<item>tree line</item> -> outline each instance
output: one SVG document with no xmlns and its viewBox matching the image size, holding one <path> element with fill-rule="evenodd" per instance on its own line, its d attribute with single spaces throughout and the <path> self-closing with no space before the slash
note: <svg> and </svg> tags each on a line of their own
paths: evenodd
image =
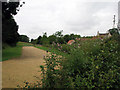
<svg viewBox="0 0 120 90">
<path fill-rule="evenodd" d="M 40 36 L 36 39 L 31 39 L 31 43 L 36 44 L 38 44 L 46 46 L 50 44 L 57 43 L 62 44 L 66 44 L 68 41 L 73 39 L 74 41 L 76 38 L 80 38 L 82 36 L 75 34 L 68 34 L 64 35 L 62 34 L 63 30 L 59 31 L 58 31 L 49 36 L 48 37 L 46 32 L 42 35 L 44 36 Z"/>
<path fill-rule="evenodd" d="M 86 36 L 81 37 L 80 35 L 74 34 L 69 34 L 63 35 L 63 30 L 59 31 L 58 31 L 49 36 L 47 36 L 47 32 L 43 33 L 43 35 L 38 37 L 37 39 L 33 39 L 29 40 L 29 37 L 26 35 L 20 35 L 19 37 L 19 41 L 24 42 L 30 42 L 34 44 L 38 44 L 46 46 L 50 44 L 57 43 L 61 44 L 65 44 L 70 40 L 75 40 L 77 38 L 93 38 L 93 36 L 88 36 L 84 37 Z M 111 29 L 107 30 L 109 31 L 111 35 L 118 35 L 119 33 L 118 34 L 118 29 L 116 28 Z"/>
</svg>

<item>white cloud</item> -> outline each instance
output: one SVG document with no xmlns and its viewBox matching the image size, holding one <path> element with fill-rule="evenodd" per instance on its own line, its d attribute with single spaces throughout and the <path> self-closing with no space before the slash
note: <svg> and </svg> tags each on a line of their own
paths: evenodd
<svg viewBox="0 0 120 90">
<path fill-rule="evenodd" d="M 112 0 L 108 2 L 91 2 L 87 0 L 86 1 L 86 2 L 81 2 L 84 0 L 38 0 L 25 0 L 26 4 L 24 5 L 23 6 L 19 12 L 15 17 L 16 20 L 20 28 L 19 29 L 19 33 L 28 35 L 31 38 L 36 38 L 44 32 L 47 32 L 49 36 L 50 35 L 59 30 L 63 30 L 65 32 L 63 32 L 64 34 L 68 33 L 68 34 L 72 33 L 76 33 L 82 35 L 82 36 L 87 35 L 96 35 L 96 33 L 98 30 L 102 32 L 106 32 L 108 29 L 112 27 L 112 22 L 114 13 L 115 14 L 117 14 L 117 2 L 113 2 Z"/>
</svg>

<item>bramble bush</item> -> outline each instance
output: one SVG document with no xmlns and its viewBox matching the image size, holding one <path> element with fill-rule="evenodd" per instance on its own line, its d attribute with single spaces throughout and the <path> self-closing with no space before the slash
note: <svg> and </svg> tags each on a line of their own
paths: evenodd
<svg viewBox="0 0 120 90">
<path fill-rule="evenodd" d="M 58 86 L 62 88 L 77 88 L 75 89 L 84 88 L 120 88 L 120 67 L 120 56 L 119 44 L 118 40 L 114 39 L 114 37 L 110 38 L 112 39 L 100 40 L 96 40 L 79 43 L 76 43 L 80 45 L 80 47 L 79 48 L 75 47 L 76 48 L 71 48 L 70 52 L 70 56 L 63 60 L 62 61 L 61 65 L 62 69 L 58 70 L 58 73 L 53 73 L 54 70 L 48 74 L 46 72 L 46 75 L 50 75 L 50 76 L 54 75 L 55 77 L 51 79 L 56 82 L 52 83 L 54 86 L 51 87 L 55 88 L 59 87 Z M 46 81 L 47 81 L 50 83 L 51 83 L 51 81 L 49 82 L 47 77 Z M 55 60 L 54 60 L 55 62 L 57 61 Z M 53 79 L 56 78 L 58 79 Z"/>
</svg>

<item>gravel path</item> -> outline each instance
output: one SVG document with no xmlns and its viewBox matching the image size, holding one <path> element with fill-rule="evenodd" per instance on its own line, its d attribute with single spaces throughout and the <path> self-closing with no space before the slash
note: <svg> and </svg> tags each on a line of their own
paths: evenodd
<svg viewBox="0 0 120 90">
<path fill-rule="evenodd" d="M 22 83 L 26 80 L 29 82 L 35 83 L 35 82 L 40 79 L 36 78 L 37 77 L 41 78 L 40 65 L 45 65 L 43 57 L 44 56 L 47 54 L 46 51 L 38 49 L 34 47 L 30 46 L 26 46 L 22 48 L 22 56 L 19 58 L 9 60 L 5 61 L 2 62 L 2 88 L 16 88 L 19 83 L 20 86 L 24 86 L 26 84 Z"/>
</svg>

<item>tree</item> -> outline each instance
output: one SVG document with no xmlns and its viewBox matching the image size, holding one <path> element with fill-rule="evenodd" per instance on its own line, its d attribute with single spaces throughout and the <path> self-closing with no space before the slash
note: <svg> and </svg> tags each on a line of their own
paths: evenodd
<svg viewBox="0 0 120 90">
<path fill-rule="evenodd" d="M 42 40 L 41 42 L 42 37 L 40 35 L 37 39 L 37 44 L 42 44 Z"/>
<path fill-rule="evenodd" d="M 37 39 L 31 39 L 31 43 L 35 45 L 37 43 Z"/>
<path fill-rule="evenodd" d="M 48 38 L 47 37 L 47 33 L 45 33 L 47 32 L 43 33 L 43 38 L 42 36 L 41 41 L 42 45 L 47 46 L 48 46 L 49 42 Z"/>
<path fill-rule="evenodd" d="M 117 28 L 111 28 L 113 29 L 109 29 L 110 34 L 112 35 L 117 34 L 118 36 L 119 33 Z"/>
<path fill-rule="evenodd" d="M 73 39 L 80 38 L 82 36 L 75 34 L 77 35 L 71 34 L 70 33 L 70 38 Z"/>
<path fill-rule="evenodd" d="M 63 37 L 65 42 L 69 42 L 67 41 L 71 40 L 70 35 L 67 34 Z"/>
<path fill-rule="evenodd" d="M 19 40 L 19 41 L 24 42 L 29 42 L 29 37 L 28 37 L 25 35 L 20 35 Z"/>
<path fill-rule="evenodd" d="M 47 33 L 45 33 L 47 32 L 43 33 L 43 38 L 47 38 Z"/>
<path fill-rule="evenodd" d="M 20 7 L 20 2 L 10 2 L 10 0 L 7 2 L 2 2 L 2 39 L 3 45 L 5 43 L 12 46 L 15 46 L 19 39 L 18 29 L 19 27 L 15 21 L 13 16 L 16 15 L 19 10 L 18 9 L 19 5 Z"/>
<path fill-rule="evenodd" d="M 49 43 L 52 44 L 54 41 L 56 44 L 56 39 L 57 39 L 55 35 L 51 35 L 47 38 L 49 39 Z"/>
<path fill-rule="evenodd" d="M 31 39 L 31 44 L 34 40 L 35 39 Z"/>
<path fill-rule="evenodd" d="M 57 37 L 57 42 L 60 44 L 64 44 L 64 38 L 62 37 Z"/>
<path fill-rule="evenodd" d="M 57 31 L 55 34 L 56 37 L 62 37 L 63 36 L 62 32 L 64 31 L 62 29 L 61 31 Z"/>
<path fill-rule="evenodd" d="M 58 43 L 62 43 L 60 44 L 64 43 L 63 36 L 62 32 L 64 31 L 62 30 L 60 31 L 55 32 L 55 34 L 54 34 L 56 37 L 55 42 Z"/>
</svg>

